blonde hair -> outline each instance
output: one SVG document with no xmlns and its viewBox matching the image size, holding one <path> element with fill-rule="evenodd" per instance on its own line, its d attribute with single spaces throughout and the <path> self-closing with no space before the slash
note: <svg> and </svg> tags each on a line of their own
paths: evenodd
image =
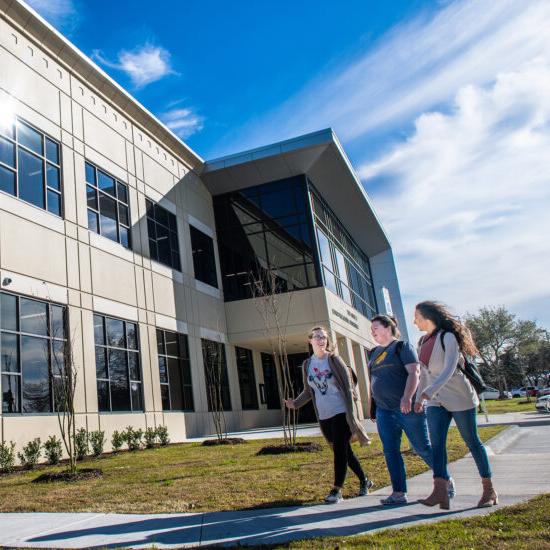
<svg viewBox="0 0 550 550">
<path fill-rule="evenodd" d="M 327 338 L 327 343 L 326 350 L 330 352 L 332 352 L 334 349 L 333 345 L 330 338 L 330 334 L 326 327 L 322 326 L 316 326 L 312 328 L 311 328 L 308 334 L 308 340 L 312 340 L 314 333 L 318 331 L 322 331 L 326 334 Z"/>
</svg>

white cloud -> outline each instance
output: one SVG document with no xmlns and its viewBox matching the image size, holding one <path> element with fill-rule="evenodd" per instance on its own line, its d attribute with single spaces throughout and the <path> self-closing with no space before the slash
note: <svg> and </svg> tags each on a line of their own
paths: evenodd
<svg viewBox="0 0 550 550">
<path fill-rule="evenodd" d="M 262 143 L 332 126 L 345 143 L 373 132 L 401 126 L 427 109 L 451 99 L 463 84 L 486 84 L 492 81 L 499 72 L 513 70 L 522 63 L 539 55 L 550 56 L 550 3 L 546 0 L 501 0 L 494 2 L 483 0 L 457 0 L 430 16 L 425 15 L 396 27 L 360 56 L 311 81 L 298 93 L 266 117 L 252 122 L 239 139 L 244 148 Z"/>
<path fill-rule="evenodd" d="M 452 305 L 458 313 L 477 310 L 480 306 L 501 304 L 520 312 L 537 300 L 548 302 L 550 295 L 550 179 L 550 58 L 539 58 L 513 71 L 501 73 L 490 86 L 465 86 L 457 92 L 451 113 L 429 112 L 416 119 L 414 135 L 377 161 L 363 165 L 359 171 L 367 189 L 378 179 L 385 185 L 374 186 L 373 201 L 393 242 L 408 318 L 415 303 L 423 299 L 441 299 Z M 536 315 L 548 324 L 550 317 L 542 308 Z"/>
<path fill-rule="evenodd" d="M 199 131 L 203 128 L 204 121 L 203 117 L 199 116 L 191 108 L 175 108 L 160 115 L 160 118 L 166 125 L 170 129 L 181 138 L 184 139 Z"/>
<path fill-rule="evenodd" d="M 25 0 L 29 5 L 44 18 L 57 27 L 67 29 L 67 27 L 74 27 L 78 22 L 78 13 L 72 0 Z"/>
<path fill-rule="evenodd" d="M 133 85 L 137 88 L 141 88 L 166 76 L 177 73 L 172 69 L 170 59 L 170 53 L 164 48 L 150 44 L 146 44 L 132 50 L 121 50 L 118 54 L 118 62 L 109 61 L 104 57 L 98 49 L 93 52 L 92 57 L 108 67 L 125 72 L 129 77 Z"/>
</svg>

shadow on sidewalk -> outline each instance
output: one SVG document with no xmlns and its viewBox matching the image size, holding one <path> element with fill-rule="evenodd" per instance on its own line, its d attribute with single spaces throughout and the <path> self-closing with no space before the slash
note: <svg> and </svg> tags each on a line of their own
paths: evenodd
<svg viewBox="0 0 550 550">
<path fill-rule="evenodd" d="M 394 527 L 427 519 L 434 519 L 461 513 L 472 508 L 463 508 L 447 511 L 419 510 L 416 503 L 391 508 L 380 505 L 339 509 L 337 505 L 327 506 L 326 512 L 308 507 L 291 507 L 274 510 L 258 510 L 254 512 L 221 512 L 161 517 L 57 532 L 29 539 L 29 543 L 49 543 L 53 546 L 66 540 L 87 537 L 95 537 L 95 545 L 86 544 L 86 548 L 127 547 L 137 545 L 213 544 L 220 540 L 227 544 L 272 544 L 296 538 L 308 538 L 326 536 L 348 536 L 383 528 Z M 327 522 L 342 522 L 354 516 L 359 516 L 352 524 L 321 527 Z M 109 537 L 119 537 L 125 535 L 139 535 L 130 540 L 110 542 Z"/>
</svg>

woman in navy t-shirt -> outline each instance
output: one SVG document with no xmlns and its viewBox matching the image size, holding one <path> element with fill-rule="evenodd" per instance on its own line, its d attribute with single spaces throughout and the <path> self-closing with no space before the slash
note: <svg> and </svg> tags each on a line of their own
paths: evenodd
<svg viewBox="0 0 550 550">
<path fill-rule="evenodd" d="M 400 448 L 403 430 L 417 454 L 432 468 L 432 452 L 428 432 L 425 412 L 414 413 L 414 396 L 418 386 L 420 370 L 418 357 L 415 349 L 408 343 L 398 340 L 400 335 L 395 318 L 384 315 L 378 315 L 372 319 L 371 331 L 374 339 L 379 345 L 370 351 L 369 368 L 372 397 L 376 406 L 376 420 L 392 485 L 393 493 L 381 501 L 385 505 L 403 504 L 407 502 L 406 470 Z M 454 497 L 454 487 L 451 479 L 449 495 Z"/>
</svg>

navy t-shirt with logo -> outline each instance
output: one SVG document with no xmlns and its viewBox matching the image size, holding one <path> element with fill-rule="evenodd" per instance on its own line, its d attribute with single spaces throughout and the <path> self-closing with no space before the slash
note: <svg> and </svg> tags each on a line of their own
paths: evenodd
<svg viewBox="0 0 550 550">
<path fill-rule="evenodd" d="M 400 344 L 399 354 L 396 340 L 386 347 L 378 346 L 372 350 L 369 362 L 369 368 L 371 379 L 371 392 L 377 407 L 388 410 L 392 410 L 399 409 L 401 400 L 405 389 L 408 373 L 404 365 L 418 363 L 418 358 L 416 350 L 407 342 Z"/>
</svg>

